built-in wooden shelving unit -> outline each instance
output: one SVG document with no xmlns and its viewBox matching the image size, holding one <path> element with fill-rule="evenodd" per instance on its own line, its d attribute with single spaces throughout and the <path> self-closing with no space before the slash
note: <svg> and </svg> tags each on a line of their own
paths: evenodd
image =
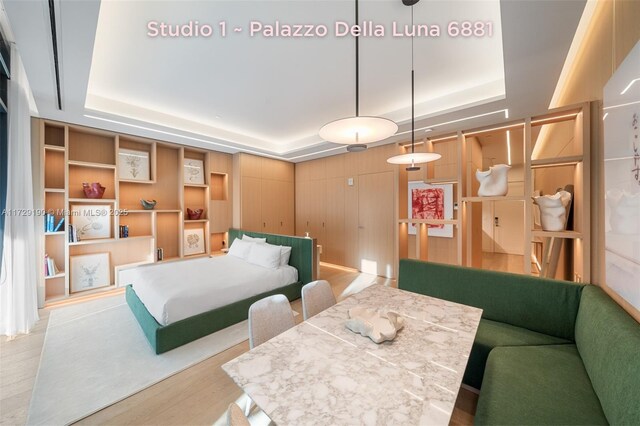
<svg viewBox="0 0 640 426">
<path fill-rule="evenodd" d="M 415 149 L 419 152 L 436 152 L 442 155 L 441 159 L 422 167 L 420 171 L 407 172 L 401 167 L 399 173 L 399 243 L 399 256 L 483 268 L 483 234 L 496 233 L 490 237 L 507 246 L 517 239 L 519 247 L 499 248 L 505 252 L 519 252 L 523 260 L 521 267 L 510 271 L 537 275 L 543 272 L 537 268 L 542 262 L 539 257 L 552 257 L 553 250 L 561 260 L 554 277 L 577 281 L 588 281 L 590 277 L 590 237 L 589 233 L 590 177 L 590 103 L 550 111 L 542 115 L 476 129 L 461 130 L 456 133 L 419 141 Z M 451 220 L 430 220 L 402 219 L 408 217 L 407 183 L 417 181 L 433 185 L 451 185 L 453 189 L 454 214 Z M 547 196 L 568 185 L 574 188 L 573 207 L 566 230 L 557 232 L 543 231 L 537 219 L 539 208 L 533 204 L 532 197 L 539 192 Z M 492 164 L 510 164 L 508 193 L 504 196 L 482 197 L 477 194 L 479 185 L 475 177 L 476 169 L 487 170 Z M 427 236 L 429 226 L 450 225 L 454 227 L 453 238 L 432 238 Z M 511 233 L 500 230 L 500 219 L 509 221 L 510 229 L 519 229 Z M 415 233 L 409 234 L 409 226 L 415 226 Z M 409 145 L 402 143 L 399 148 L 409 149 Z"/>
<path fill-rule="evenodd" d="M 40 258 L 46 254 L 54 260 L 59 270 L 55 275 L 45 276 L 44 271 L 39 279 L 39 306 L 65 299 L 115 289 L 118 270 L 137 265 L 158 261 L 158 249 L 162 249 L 164 262 L 189 257 L 205 256 L 218 252 L 226 246 L 227 230 L 231 227 L 232 209 L 229 187 L 232 174 L 232 155 L 221 153 L 52 121 L 34 119 L 34 137 L 41 148 L 41 193 L 43 210 L 53 213 L 56 225 L 64 216 L 66 220 L 61 231 L 41 232 Z M 109 253 L 111 282 L 109 286 L 75 293 L 71 291 L 70 261 L 71 257 L 95 253 Z M 64 215 L 74 207 L 108 205 L 112 213 L 109 217 L 111 231 L 108 238 L 90 239 L 70 242 L 68 232 L 69 217 Z M 184 252 L 185 231 L 198 230 L 202 232 L 202 251 L 189 255 Z M 139 156 L 149 168 L 136 169 L 136 175 L 120 176 L 121 162 L 130 160 L 131 155 Z M 86 199 L 82 186 L 83 182 L 98 182 L 106 188 L 102 199 Z M 196 160 L 202 163 L 201 170 L 189 176 L 200 175 L 203 181 L 191 182 L 185 180 L 185 160 Z M 188 220 L 187 208 L 204 210 L 199 220 Z M 155 208 L 147 211 L 141 204 L 140 199 L 156 200 Z M 128 227 L 128 238 L 120 236 L 120 225 Z"/>
</svg>

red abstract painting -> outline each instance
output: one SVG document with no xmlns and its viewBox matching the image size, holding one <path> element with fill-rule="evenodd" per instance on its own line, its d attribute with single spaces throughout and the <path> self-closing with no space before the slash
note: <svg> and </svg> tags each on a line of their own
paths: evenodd
<svg viewBox="0 0 640 426">
<path fill-rule="evenodd" d="M 440 188 L 429 188 L 427 189 L 413 189 L 411 194 L 412 198 L 412 218 L 417 219 L 444 219 L 444 190 Z M 444 228 L 444 225 L 431 225 L 430 223 L 429 228 Z"/>
</svg>

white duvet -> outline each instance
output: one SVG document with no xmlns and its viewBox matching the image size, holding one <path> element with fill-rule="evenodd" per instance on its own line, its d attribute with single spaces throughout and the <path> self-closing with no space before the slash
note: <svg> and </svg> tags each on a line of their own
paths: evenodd
<svg viewBox="0 0 640 426">
<path fill-rule="evenodd" d="M 288 265 L 274 270 L 254 265 L 236 257 L 226 255 L 211 258 L 207 257 L 190 260 L 146 265 L 128 271 L 126 284 L 131 284 L 137 295 L 152 316 L 162 325 L 167 325 L 198 314 L 206 312 L 298 281 L 298 270 Z"/>
</svg>

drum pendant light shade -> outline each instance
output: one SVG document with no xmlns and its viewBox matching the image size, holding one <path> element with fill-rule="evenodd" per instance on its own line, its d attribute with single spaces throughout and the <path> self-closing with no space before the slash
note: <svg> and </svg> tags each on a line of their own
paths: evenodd
<svg viewBox="0 0 640 426">
<path fill-rule="evenodd" d="M 326 141 L 341 144 L 350 145 L 359 145 L 348 151 L 356 152 L 366 149 L 366 144 L 382 140 L 394 135 L 398 129 L 397 124 L 391 120 L 380 117 L 368 116 L 360 116 L 359 111 L 359 33 L 355 37 L 355 116 L 339 119 L 325 124 L 319 131 L 319 136 Z M 355 0 L 355 23 L 359 22 L 359 1 Z"/>
<path fill-rule="evenodd" d="M 433 153 L 414 152 L 405 154 L 394 156 L 386 160 L 388 163 L 393 164 L 405 165 L 406 164 L 415 164 L 426 163 L 430 162 L 435 161 L 441 158 L 441 154 Z"/>
<path fill-rule="evenodd" d="M 333 121 L 323 126 L 319 132 L 320 137 L 327 141 L 342 144 L 366 144 L 382 140 L 391 136 L 397 132 L 398 127 L 395 122 L 381 117 L 363 116 L 354 116 Z"/>
<path fill-rule="evenodd" d="M 411 40 L 411 109 L 411 152 L 406 154 L 397 155 L 386 160 L 391 164 L 410 165 L 405 169 L 408 171 L 417 171 L 421 168 L 415 164 L 418 164 L 432 162 L 441 158 L 441 155 L 436 153 L 416 153 L 415 150 L 415 88 L 413 48 L 413 34 Z M 403 0 L 403 4 L 411 7 L 411 22 L 412 28 L 414 19 L 413 12 L 413 6 L 420 0 Z"/>
</svg>

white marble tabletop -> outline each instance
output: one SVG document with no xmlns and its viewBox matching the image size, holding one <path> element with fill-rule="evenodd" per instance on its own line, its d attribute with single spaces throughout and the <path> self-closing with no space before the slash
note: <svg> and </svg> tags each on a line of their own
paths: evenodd
<svg viewBox="0 0 640 426">
<path fill-rule="evenodd" d="M 445 425 L 449 423 L 468 358 L 482 313 L 480 309 L 375 284 L 346 299 L 329 309 L 225 364 L 223 368 L 230 376 L 277 425 Z M 405 325 L 394 340 L 379 345 L 345 327 L 349 309 L 355 305 L 399 312 L 405 319 Z"/>
</svg>

